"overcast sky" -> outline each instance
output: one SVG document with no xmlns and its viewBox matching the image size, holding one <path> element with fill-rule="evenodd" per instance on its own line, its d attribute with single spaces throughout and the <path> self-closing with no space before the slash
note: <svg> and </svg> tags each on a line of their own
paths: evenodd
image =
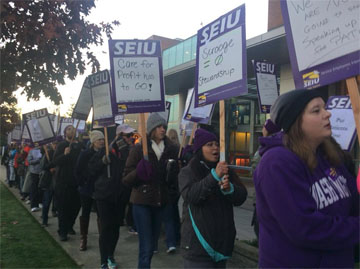
<svg viewBox="0 0 360 269">
<path fill-rule="evenodd" d="M 153 35 L 157 35 L 169 38 L 176 38 L 185 39 L 195 34 L 197 30 L 215 20 L 224 14 L 245 3 L 246 13 L 246 38 L 248 39 L 266 32 L 267 28 L 267 22 L 268 0 L 225 0 L 221 1 L 205 0 L 183 0 L 179 1 L 167 0 L 135 0 L 129 1 L 115 0 L 96 0 L 97 7 L 93 11 L 89 20 L 96 22 L 118 20 L 121 24 L 112 35 L 112 39 L 145 39 Z M 66 80 L 66 85 L 60 86 L 59 89 L 63 99 L 63 103 L 60 108 L 62 116 L 67 112 L 72 104 L 76 103 L 84 80 L 91 72 L 90 67 L 83 76 L 78 76 L 75 81 Z M 20 96 L 19 90 L 17 94 L 18 100 L 18 106 L 23 114 L 36 109 L 47 107 L 49 112 L 53 112 L 57 108 L 48 98 L 43 98 L 38 102 L 27 102 L 25 96 Z M 106 41 L 104 46 L 93 49 L 100 61 L 102 69 L 109 69 L 108 45 Z"/>
</svg>

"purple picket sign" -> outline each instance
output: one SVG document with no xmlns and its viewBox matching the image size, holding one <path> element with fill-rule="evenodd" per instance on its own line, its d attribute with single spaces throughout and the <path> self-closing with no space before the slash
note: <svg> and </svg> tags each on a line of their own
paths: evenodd
<svg viewBox="0 0 360 269">
<path fill-rule="evenodd" d="M 28 131 L 31 140 L 34 145 L 43 145 L 47 144 L 56 140 L 56 137 L 46 108 L 38 110 L 29 113 L 23 114 L 23 118 L 25 126 L 24 126 Z"/>
<path fill-rule="evenodd" d="M 313 1 L 293 0 L 291 1 L 281 1 L 281 6 L 294 80 L 296 88 L 307 88 L 309 89 L 327 85 L 360 74 L 360 52 L 359 48 L 360 36 L 360 21 L 358 15 L 358 8 L 353 8 L 358 4 L 353 1 L 342 1 L 338 4 L 335 4 L 336 1 Z"/>
<path fill-rule="evenodd" d="M 78 119 L 86 121 L 90 112 L 92 106 L 91 97 L 90 87 L 88 77 L 84 80 L 83 84 L 79 97 L 75 106 L 72 114 L 72 118 Z"/>
<path fill-rule="evenodd" d="M 89 76 L 89 83 L 91 90 L 91 95 L 93 107 L 93 125 L 98 126 L 93 128 L 107 127 L 114 124 L 114 114 L 113 110 L 114 106 L 111 89 L 110 79 L 110 75 L 108 70 L 97 72 L 97 73 Z"/>
<path fill-rule="evenodd" d="M 270 109 L 276 99 L 279 95 L 279 86 L 277 82 L 277 75 L 276 77 L 277 66 L 271 63 L 263 61 L 257 61 L 253 60 L 252 62 L 254 67 L 254 72 L 256 80 L 259 108 L 261 113 L 270 113 Z"/>
<path fill-rule="evenodd" d="M 197 123 L 208 124 L 211 120 L 214 109 L 214 104 L 210 104 L 208 105 L 195 108 L 195 94 L 194 89 L 190 89 L 188 92 L 189 96 L 190 94 L 189 100 L 186 101 L 186 106 L 187 104 L 186 110 L 183 117 L 184 120 L 195 122 Z"/>
<path fill-rule="evenodd" d="M 326 109 L 332 113 L 330 120 L 333 138 L 337 141 L 343 150 L 351 151 L 355 141 L 356 137 L 356 129 L 355 122 L 352 109 L 350 97 L 348 96 L 330 96 L 326 104 Z"/>
<path fill-rule="evenodd" d="M 129 114 L 134 113 L 157 112 L 165 111 L 165 100 L 160 42 L 159 40 L 109 40 L 110 64 L 110 69 L 112 90 L 115 107 L 114 114 L 123 113 Z"/>
<path fill-rule="evenodd" d="M 196 60 L 195 83 L 195 107 L 202 106 L 243 94 L 247 92 L 246 48 L 245 21 L 245 4 L 231 11 L 199 30 L 197 34 L 197 49 Z"/>
</svg>

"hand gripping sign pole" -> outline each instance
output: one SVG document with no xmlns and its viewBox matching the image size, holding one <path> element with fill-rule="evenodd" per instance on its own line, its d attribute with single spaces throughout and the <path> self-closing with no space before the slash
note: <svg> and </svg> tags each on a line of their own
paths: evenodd
<svg viewBox="0 0 360 269">
<path fill-rule="evenodd" d="M 354 118 L 357 131 L 358 138 L 359 144 L 360 142 L 360 99 L 359 90 L 355 76 L 350 78 L 346 79 L 346 82 L 351 102 L 354 115 Z M 359 167 L 357 179 L 357 185 L 358 191 L 360 194 L 360 167 Z"/>
</svg>

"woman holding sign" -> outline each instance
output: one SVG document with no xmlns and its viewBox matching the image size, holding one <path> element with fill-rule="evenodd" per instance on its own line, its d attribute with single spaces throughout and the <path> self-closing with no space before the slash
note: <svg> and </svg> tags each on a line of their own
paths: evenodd
<svg viewBox="0 0 360 269">
<path fill-rule="evenodd" d="M 167 122 L 157 113 L 152 113 L 147 120 L 147 134 L 149 135 L 148 152 L 148 161 L 143 156 L 142 145 L 138 144 L 131 149 L 126 164 L 123 181 L 125 184 L 132 188 L 130 201 L 133 205 L 133 215 L 138 233 L 139 237 L 139 249 L 138 268 L 150 268 L 152 256 L 156 248 L 161 226 L 161 210 L 169 201 L 169 190 L 174 183 L 177 183 L 178 166 L 174 165 L 175 170 L 171 172 L 171 176 L 167 177 L 169 171 L 166 169 L 169 162 L 177 161 L 178 147 L 173 144 L 166 136 L 166 132 Z"/>
<path fill-rule="evenodd" d="M 179 178 L 179 189 L 184 200 L 183 209 L 183 221 L 181 229 L 181 246 L 183 250 L 184 264 L 184 268 L 225 268 L 227 259 L 230 258 L 233 250 L 236 232 L 235 228 L 233 212 L 233 206 L 240 206 L 246 199 L 247 195 L 247 191 L 236 174 L 228 168 L 227 164 L 223 161 L 219 162 L 220 150 L 218 139 L 216 135 L 204 129 L 196 129 L 193 147 L 194 155 L 187 166 L 180 171 Z"/>
<path fill-rule="evenodd" d="M 343 165 L 342 154 L 340 150 L 331 139 L 330 113 L 325 109 L 325 103 L 319 90 L 293 90 L 278 97 L 271 109 L 271 119 L 284 130 L 273 136 L 260 138 L 261 148 L 260 154 L 262 158 L 255 172 L 254 178 L 257 201 L 256 208 L 260 226 L 259 243 L 259 268 L 288 268 L 292 267 L 303 268 L 354 268 L 353 247 L 359 240 L 359 196 L 356 190 L 356 182 Z"/>
</svg>

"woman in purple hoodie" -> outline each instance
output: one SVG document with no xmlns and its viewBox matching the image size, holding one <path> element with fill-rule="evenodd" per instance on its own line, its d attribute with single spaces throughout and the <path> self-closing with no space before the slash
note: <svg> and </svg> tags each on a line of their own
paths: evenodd
<svg viewBox="0 0 360 269">
<path fill-rule="evenodd" d="M 257 201 L 256 207 L 260 225 L 259 238 L 259 268 L 354 268 L 353 248 L 355 244 L 359 242 L 359 196 L 356 190 L 356 180 L 345 168 L 341 157 L 342 153 L 331 139 L 330 113 L 325 108 L 325 103 L 319 90 L 292 90 L 280 96 L 271 108 L 271 120 L 284 130 L 273 136 L 260 138 L 261 150 L 260 154 L 262 158 L 255 172 L 254 178 Z"/>
</svg>

